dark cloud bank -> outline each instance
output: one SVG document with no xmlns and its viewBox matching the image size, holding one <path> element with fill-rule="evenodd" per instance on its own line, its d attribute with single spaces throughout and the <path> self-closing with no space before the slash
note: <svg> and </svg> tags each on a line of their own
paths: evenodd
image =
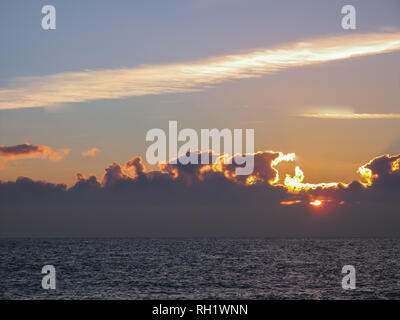
<svg viewBox="0 0 400 320">
<path fill-rule="evenodd" d="M 112 162 L 101 181 L 93 176 L 87 178 L 78 173 L 76 184 L 68 189 L 64 184 L 53 184 L 22 177 L 12 182 L 0 182 L 0 237 L 26 236 L 152 236 L 174 236 L 295 237 L 300 236 L 347 237 L 400 236 L 400 170 L 398 166 L 400 156 L 380 156 L 370 161 L 365 167 L 371 170 L 374 176 L 372 184 L 367 187 L 356 181 L 347 186 L 343 185 L 333 188 L 306 190 L 294 194 L 287 191 L 286 187 L 270 184 L 277 172 L 271 167 L 271 161 L 278 157 L 278 153 L 268 152 L 256 153 L 254 175 L 257 179 L 254 184 L 248 185 L 245 177 L 234 177 L 235 165 L 224 165 L 218 170 L 211 170 L 205 165 L 162 165 L 158 171 L 147 171 L 140 158 L 136 157 L 123 166 Z M 314 199 L 324 199 L 323 208 L 313 208 L 308 202 Z M 302 201 L 291 205 L 282 205 L 281 201 Z"/>
</svg>

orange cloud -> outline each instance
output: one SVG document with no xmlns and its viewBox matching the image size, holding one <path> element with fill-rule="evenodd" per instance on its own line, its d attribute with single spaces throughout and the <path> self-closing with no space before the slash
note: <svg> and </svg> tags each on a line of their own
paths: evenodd
<svg viewBox="0 0 400 320">
<path fill-rule="evenodd" d="M 93 157 L 91 158 L 95 157 L 96 153 L 100 152 L 100 148 L 99 150 L 97 147 L 93 147 L 95 148 L 92 148 L 88 150 L 81 153 L 82 156 L 85 157 Z"/>
<path fill-rule="evenodd" d="M 11 146 L 0 146 L 0 159 L 1 157 L 4 163 L 10 160 L 19 159 L 40 158 L 49 160 L 55 162 L 62 160 L 70 151 L 70 149 L 62 149 L 58 151 L 54 151 L 49 146 L 29 144 L 29 143 L 22 144 Z"/>
</svg>

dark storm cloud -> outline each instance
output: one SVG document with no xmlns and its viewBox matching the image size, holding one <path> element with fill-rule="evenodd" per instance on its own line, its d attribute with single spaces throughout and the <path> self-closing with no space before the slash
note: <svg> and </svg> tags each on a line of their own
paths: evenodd
<svg viewBox="0 0 400 320">
<path fill-rule="evenodd" d="M 139 156 L 122 165 L 115 162 L 108 166 L 101 180 L 93 176 L 87 177 L 77 173 L 77 181 L 69 190 L 64 184 L 53 184 L 20 177 L 14 182 L 0 182 L 0 236 L 7 236 L 396 236 L 400 235 L 400 201 L 399 196 L 400 170 L 396 164 L 400 156 L 384 156 L 376 158 L 365 165 L 374 174 L 373 184 L 367 187 L 356 181 L 347 186 L 341 185 L 330 188 L 318 188 L 291 194 L 285 187 L 271 183 L 277 173 L 271 163 L 279 157 L 279 153 L 267 151 L 255 154 L 254 180 L 249 184 L 244 177 L 234 175 L 235 164 L 225 164 L 213 168 L 209 165 L 180 165 L 164 164 L 157 170 L 147 170 Z M 324 199 L 324 208 L 313 208 L 308 202 L 315 198 Z M 298 201 L 290 205 L 282 205 L 281 202 Z"/>
</svg>

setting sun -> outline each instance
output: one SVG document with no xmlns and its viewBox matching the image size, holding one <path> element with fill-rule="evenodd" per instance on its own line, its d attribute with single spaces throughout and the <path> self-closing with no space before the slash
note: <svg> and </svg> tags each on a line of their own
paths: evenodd
<svg viewBox="0 0 400 320">
<path fill-rule="evenodd" d="M 317 207 L 322 205 L 322 201 L 320 200 L 315 200 L 311 202 L 310 201 L 310 205 L 314 206 L 318 206 Z"/>
</svg>

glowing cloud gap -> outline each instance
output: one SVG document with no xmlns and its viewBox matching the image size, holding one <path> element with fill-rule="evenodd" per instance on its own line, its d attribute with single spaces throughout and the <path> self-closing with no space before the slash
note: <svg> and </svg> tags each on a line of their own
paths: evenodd
<svg viewBox="0 0 400 320">
<path fill-rule="evenodd" d="M 295 168 L 295 176 L 291 177 L 291 176 L 287 174 L 285 179 L 284 182 L 284 186 L 291 192 L 299 192 L 303 190 L 308 191 L 306 190 L 321 188 L 325 189 L 326 188 L 334 188 L 338 186 L 340 184 L 347 187 L 348 185 L 344 183 L 340 182 L 324 183 L 313 184 L 309 183 L 303 183 L 303 181 L 305 177 L 303 172 L 298 165 Z"/>
<path fill-rule="evenodd" d="M 395 31 L 390 33 L 373 33 L 332 37 L 311 40 L 306 42 L 298 42 L 271 48 L 262 48 L 245 54 L 227 55 L 195 62 L 164 65 L 142 66 L 131 68 L 119 69 L 87 70 L 80 72 L 68 72 L 36 77 L 25 77 L 9 82 L 6 88 L 0 89 L 0 109 L 9 109 L 45 106 L 49 107 L 64 103 L 72 103 L 90 101 L 100 99 L 117 99 L 126 97 L 172 93 L 179 93 L 203 90 L 210 86 L 230 80 L 252 78 L 258 77 L 292 67 L 297 67 L 357 57 L 391 52 L 400 50 L 400 33 Z"/>
</svg>

